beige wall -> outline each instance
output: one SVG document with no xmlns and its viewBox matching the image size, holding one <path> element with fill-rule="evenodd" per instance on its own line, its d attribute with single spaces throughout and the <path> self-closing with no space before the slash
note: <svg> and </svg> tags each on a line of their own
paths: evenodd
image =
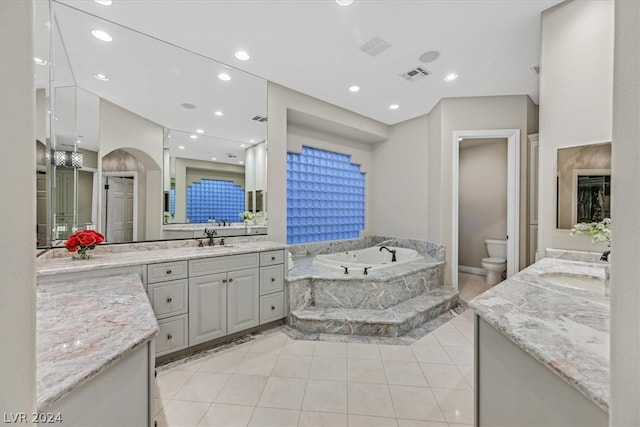
<svg viewBox="0 0 640 427">
<path fill-rule="evenodd" d="M 458 260 L 459 266 L 482 268 L 481 259 L 488 256 L 485 245 L 485 239 L 505 239 L 507 234 L 507 139 L 490 139 L 482 140 L 466 139 L 460 142 L 459 165 L 459 231 Z"/>
<path fill-rule="evenodd" d="M 640 244 L 638 238 L 640 232 L 640 166 L 640 55 L 640 1 L 615 1 L 615 78 L 613 112 L 612 177 L 617 185 L 612 186 L 612 206 L 613 226 L 612 235 L 614 256 L 611 265 L 611 321 L 610 426 L 640 426 L 640 285 Z"/>
<path fill-rule="evenodd" d="M 604 245 L 593 245 L 588 237 L 581 236 L 570 236 L 568 230 L 556 230 L 556 164 L 558 148 L 611 141 L 612 136 L 614 14 L 614 2 L 601 0 L 564 2 L 542 13 L 540 93 L 539 165 L 539 214 L 538 249 L 559 248 L 592 251 L 604 250 Z"/>
<path fill-rule="evenodd" d="M 35 369 L 36 346 L 35 341 L 36 316 L 35 237 L 36 210 L 35 171 L 35 142 L 36 135 L 33 48 L 33 1 L 0 1 L 0 236 L 0 270 L 2 274 L 0 285 L 0 413 L 4 414 L 21 412 L 30 415 L 35 409 L 36 394 Z"/>
</svg>

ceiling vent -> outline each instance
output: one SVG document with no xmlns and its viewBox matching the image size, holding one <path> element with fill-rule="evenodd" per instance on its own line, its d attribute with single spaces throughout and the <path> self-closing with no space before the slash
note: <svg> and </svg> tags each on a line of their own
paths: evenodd
<svg viewBox="0 0 640 427">
<path fill-rule="evenodd" d="M 251 120 L 259 122 L 265 122 L 267 121 L 267 117 L 265 116 L 255 115 Z"/>
<path fill-rule="evenodd" d="M 225 156 L 228 158 L 235 158 L 238 156 L 231 153 L 225 153 Z"/>
<path fill-rule="evenodd" d="M 370 40 L 360 47 L 360 50 L 373 57 L 378 55 L 390 47 L 391 47 L 390 43 L 376 36 Z"/>
<path fill-rule="evenodd" d="M 431 75 L 429 71 L 422 67 L 419 66 L 399 75 L 408 81 L 413 82 L 429 75 Z"/>
</svg>

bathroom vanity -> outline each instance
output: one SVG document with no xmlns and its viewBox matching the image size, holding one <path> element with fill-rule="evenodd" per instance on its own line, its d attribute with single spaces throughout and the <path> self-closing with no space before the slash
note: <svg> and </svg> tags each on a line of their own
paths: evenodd
<svg viewBox="0 0 640 427">
<path fill-rule="evenodd" d="M 609 300 L 605 285 L 605 263 L 545 258 L 470 301 L 470 305 L 476 314 L 475 343 L 475 380 L 476 426 L 607 426 L 609 393 Z"/>
</svg>

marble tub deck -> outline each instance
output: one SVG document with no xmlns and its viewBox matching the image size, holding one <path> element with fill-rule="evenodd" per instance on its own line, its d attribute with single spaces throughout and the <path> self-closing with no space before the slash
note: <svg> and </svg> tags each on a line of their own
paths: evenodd
<svg viewBox="0 0 640 427">
<path fill-rule="evenodd" d="M 561 378 L 574 387 L 602 409 L 608 412 L 609 392 L 609 298 L 602 294 L 551 284 L 542 279 L 540 274 L 553 272 L 585 275 L 604 278 L 606 264 L 599 262 L 587 262 L 545 258 L 472 300 L 469 305 L 479 316 Z"/>
<path fill-rule="evenodd" d="M 154 338 L 158 333 L 159 327 L 140 278 L 136 273 L 75 281 L 40 284 L 37 289 L 36 354 L 36 388 L 37 410 L 42 411 Z"/>
</svg>

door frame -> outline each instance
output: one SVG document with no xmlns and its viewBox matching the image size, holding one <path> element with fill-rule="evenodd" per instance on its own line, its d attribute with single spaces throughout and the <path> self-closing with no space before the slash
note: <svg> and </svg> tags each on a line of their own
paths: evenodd
<svg viewBox="0 0 640 427">
<path fill-rule="evenodd" d="M 132 242 L 138 241 L 138 171 L 125 171 L 119 172 L 103 172 L 102 187 L 103 200 L 102 207 L 101 217 L 104 228 L 104 234 L 106 239 L 107 231 L 107 196 L 105 193 L 104 187 L 109 177 L 130 177 L 134 179 L 133 200 L 133 238 Z"/>
<path fill-rule="evenodd" d="M 451 261 L 452 287 L 458 290 L 458 277 L 459 201 L 459 158 L 460 142 L 464 139 L 484 139 L 507 138 L 507 157 L 508 161 L 507 174 L 507 278 L 519 271 L 519 250 L 520 180 L 520 129 L 494 129 L 492 130 L 475 130 L 453 131 L 452 193 L 452 224 Z"/>
</svg>

